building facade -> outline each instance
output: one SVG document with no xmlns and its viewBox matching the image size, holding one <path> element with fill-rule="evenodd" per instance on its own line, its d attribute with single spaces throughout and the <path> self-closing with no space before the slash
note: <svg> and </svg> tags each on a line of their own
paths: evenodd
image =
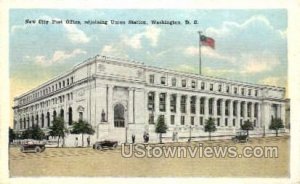
<svg viewBox="0 0 300 184">
<path fill-rule="evenodd" d="M 20 132 L 25 130 L 35 124 L 39 125 L 47 134 L 54 118 L 59 116 L 64 118 L 67 128 L 71 129 L 73 122 L 81 119 L 85 120 L 91 124 L 96 132 L 91 138 L 92 142 L 105 137 L 123 142 L 129 141 L 134 133 L 137 142 L 142 142 L 144 132 L 149 132 L 151 141 L 157 141 L 158 137 L 155 133 L 155 124 L 158 117 L 162 116 L 168 127 L 168 132 L 164 135 L 165 139 L 171 139 L 174 132 L 178 133 L 179 138 L 191 137 L 195 138 L 207 135 L 204 131 L 205 120 L 210 117 L 215 118 L 217 129 L 214 135 L 232 135 L 241 125 L 244 121 L 249 120 L 253 122 L 255 128 L 252 134 L 260 134 L 267 131 L 272 118 L 281 118 L 285 124 L 286 109 L 285 88 L 253 84 L 181 72 L 148 66 L 138 62 L 116 58 L 101 56 L 95 56 L 75 66 L 69 71 L 19 96 L 14 99 L 14 129 Z M 71 146 L 77 135 L 68 134 L 66 138 L 66 144 Z"/>
</svg>

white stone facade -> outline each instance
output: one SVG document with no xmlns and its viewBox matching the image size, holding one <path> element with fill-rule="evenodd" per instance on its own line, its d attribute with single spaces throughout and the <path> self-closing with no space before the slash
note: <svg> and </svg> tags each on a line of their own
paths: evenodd
<svg viewBox="0 0 300 184">
<path fill-rule="evenodd" d="M 278 117 L 285 121 L 285 88 L 253 84 L 180 72 L 171 70 L 147 66 L 138 62 L 102 56 L 97 56 L 87 60 L 80 64 L 73 67 L 73 69 L 19 96 L 14 99 L 14 130 L 22 131 L 36 123 L 46 132 L 55 116 L 63 116 L 66 123 L 66 127 L 71 128 L 73 122 L 81 118 L 91 123 L 96 132 L 91 138 L 92 143 L 102 137 L 107 137 L 123 142 L 131 142 L 131 135 L 135 134 L 137 142 L 143 142 L 143 132 L 149 132 L 151 141 L 157 141 L 157 136 L 154 131 L 158 116 L 163 115 L 169 131 L 163 136 L 170 139 L 174 131 L 178 132 L 179 138 L 206 136 L 204 129 L 205 120 L 211 117 L 216 118 L 217 130 L 214 135 L 232 135 L 240 127 L 240 123 L 248 119 L 254 122 L 255 126 L 253 133 L 260 134 L 268 129 L 272 117 Z M 69 134 L 66 139 L 66 144 L 72 147 L 75 137 L 81 136 Z"/>
</svg>

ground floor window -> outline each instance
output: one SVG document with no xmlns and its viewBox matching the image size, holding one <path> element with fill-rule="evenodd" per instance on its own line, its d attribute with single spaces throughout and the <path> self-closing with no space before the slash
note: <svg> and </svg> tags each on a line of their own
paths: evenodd
<svg viewBox="0 0 300 184">
<path fill-rule="evenodd" d="M 170 120 L 170 124 L 173 125 L 175 124 L 175 115 L 171 115 Z"/>
<path fill-rule="evenodd" d="M 225 118 L 225 126 L 228 126 L 228 120 L 229 119 Z"/>
<path fill-rule="evenodd" d="M 237 120 L 233 119 L 233 126 L 236 126 L 236 121 Z"/>
<path fill-rule="evenodd" d="M 203 125 L 203 117 L 200 117 L 200 125 Z"/>
<path fill-rule="evenodd" d="M 192 115 L 191 120 L 191 125 L 194 125 L 194 117 Z"/>
<path fill-rule="evenodd" d="M 181 116 L 181 125 L 184 125 L 185 123 L 185 116 Z"/>
<path fill-rule="evenodd" d="M 220 126 L 220 118 L 217 118 L 217 126 Z"/>
</svg>

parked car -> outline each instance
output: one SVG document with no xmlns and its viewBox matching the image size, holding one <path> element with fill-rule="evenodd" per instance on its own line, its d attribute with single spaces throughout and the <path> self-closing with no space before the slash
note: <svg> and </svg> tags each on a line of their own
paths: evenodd
<svg viewBox="0 0 300 184">
<path fill-rule="evenodd" d="M 28 142 L 24 144 L 21 145 L 20 150 L 22 152 L 26 152 L 30 151 L 28 152 L 32 151 L 36 153 L 39 153 L 44 151 L 46 147 L 45 148 L 45 144 L 38 143 L 34 143 L 30 141 L 31 142 Z"/>
<path fill-rule="evenodd" d="M 248 142 L 249 138 L 249 137 L 246 131 L 240 131 L 236 133 L 236 134 L 232 139 L 233 141 L 237 143 L 240 142 Z"/>
<path fill-rule="evenodd" d="M 104 140 L 102 141 L 98 141 L 94 144 L 93 145 L 93 149 L 102 150 L 104 148 L 111 148 L 115 149 L 117 147 L 118 143 L 117 141 L 109 140 Z"/>
</svg>

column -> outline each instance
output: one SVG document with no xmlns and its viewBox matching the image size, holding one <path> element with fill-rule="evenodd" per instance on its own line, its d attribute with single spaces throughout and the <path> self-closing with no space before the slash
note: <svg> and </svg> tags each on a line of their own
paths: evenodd
<svg viewBox="0 0 300 184">
<path fill-rule="evenodd" d="M 128 122 L 129 124 L 133 123 L 133 88 L 129 88 L 128 90 L 129 94 L 128 103 Z"/>
<path fill-rule="evenodd" d="M 217 100 L 219 99 L 215 98 L 213 100 L 213 115 L 216 120 L 217 117 Z"/>
<path fill-rule="evenodd" d="M 280 108 L 281 112 L 280 113 L 280 117 L 285 127 L 286 127 L 285 116 L 286 112 L 285 109 L 285 105 L 283 102 L 281 105 L 280 103 Z"/>
<path fill-rule="evenodd" d="M 236 121 L 236 127 L 239 128 L 240 128 L 240 118 L 241 106 L 241 102 L 239 101 L 238 100 L 236 104 L 238 105 L 236 105 L 237 109 L 236 114 L 237 112 Z"/>
<path fill-rule="evenodd" d="M 221 120 L 220 124 L 223 128 L 225 125 L 225 101 L 227 100 L 223 99 L 221 101 Z"/>
<path fill-rule="evenodd" d="M 204 104 L 204 121 L 208 119 L 209 115 L 209 98 L 207 97 L 205 97 Z"/>
<path fill-rule="evenodd" d="M 244 101 L 244 105 L 243 108 L 244 112 L 243 116 L 244 118 L 244 122 L 247 118 L 247 103 L 248 102 Z"/>
<path fill-rule="evenodd" d="M 166 97 L 165 101 L 166 99 L 166 105 L 165 103 L 166 107 L 166 112 L 165 123 L 168 125 L 170 125 L 170 95 L 172 94 L 166 93 L 165 92 Z"/>
<path fill-rule="evenodd" d="M 113 103 L 112 105 L 113 101 L 112 103 L 113 97 L 113 85 L 108 85 L 107 103 L 107 116 L 108 124 L 109 122 L 111 126 L 115 126 L 113 124 L 113 106 L 112 108 Z"/>
<path fill-rule="evenodd" d="M 251 110 L 250 115 L 251 121 L 254 121 L 254 105 L 255 105 L 252 101 L 251 103 Z M 257 127 L 257 123 L 256 121 L 256 125 Z"/>
<path fill-rule="evenodd" d="M 228 122 L 229 126 L 233 126 L 233 100 L 230 100 L 229 105 L 229 116 L 228 121 L 229 123 Z"/>
<path fill-rule="evenodd" d="M 259 128 L 261 128 L 262 127 L 261 122 L 261 104 L 259 103 L 257 103 L 257 123 Z"/>
</svg>

